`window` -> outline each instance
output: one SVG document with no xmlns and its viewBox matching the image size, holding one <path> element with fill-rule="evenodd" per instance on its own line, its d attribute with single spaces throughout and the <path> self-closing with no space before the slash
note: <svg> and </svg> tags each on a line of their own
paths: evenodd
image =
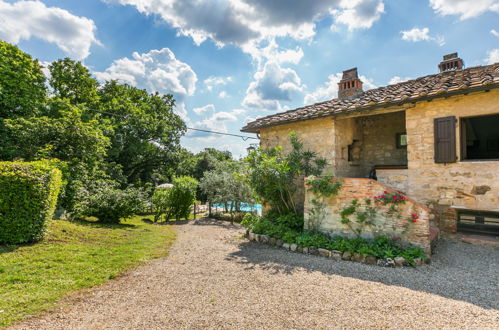
<svg viewBox="0 0 499 330">
<path fill-rule="evenodd" d="M 461 121 L 461 160 L 476 160 L 499 159 L 499 114 L 492 115 L 462 118 Z"/>
<path fill-rule="evenodd" d="M 404 133 L 396 133 L 396 147 L 399 149 L 408 147 L 407 146 L 407 133 L 403 132 Z"/>
</svg>

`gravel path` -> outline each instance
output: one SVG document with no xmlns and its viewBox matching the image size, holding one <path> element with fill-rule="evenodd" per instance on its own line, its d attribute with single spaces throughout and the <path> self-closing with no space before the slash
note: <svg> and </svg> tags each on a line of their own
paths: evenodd
<svg viewBox="0 0 499 330">
<path fill-rule="evenodd" d="M 432 263 L 416 269 L 408 268 L 387 269 L 358 263 L 332 260 L 289 252 L 240 239 L 243 231 L 240 227 L 210 220 L 201 220 L 178 227 L 178 238 L 169 256 L 149 263 L 122 277 L 79 297 L 74 297 L 62 304 L 57 311 L 15 325 L 15 329 L 194 329 L 271 328 L 275 329 L 356 328 L 455 328 L 491 329 L 499 327 L 499 301 L 498 297 L 499 251 L 493 248 L 452 242 L 442 242 Z"/>
</svg>

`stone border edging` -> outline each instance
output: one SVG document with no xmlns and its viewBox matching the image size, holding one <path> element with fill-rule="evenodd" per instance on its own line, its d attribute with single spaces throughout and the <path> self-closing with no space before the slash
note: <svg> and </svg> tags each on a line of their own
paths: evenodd
<svg viewBox="0 0 499 330">
<path fill-rule="evenodd" d="M 300 247 L 296 244 L 292 244 L 284 243 L 282 240 L 271 237 L 267 235 L 256 234 L 247 230 L 245 235 L 248 240 L 282 248 L 289 251 L 325 257 L 335 260 L 339 260 L 352 261 L 384 267 L 395 267 L 410 266 L 404 258 L 402 257 L 379 259 L 371 255 L 364 257 L 362 254 L 358 253 L 343 252 L 335 250 L 330 251 L 326 249 L 318 248 L 312 246 L 307 248 Z M 414 258 L 415 266 L 420 266 L 425 264 L 425 260 L 421 258 Z M 430 258 L 426 259 L 426 263 L 430 264 Z"/>
</svg>

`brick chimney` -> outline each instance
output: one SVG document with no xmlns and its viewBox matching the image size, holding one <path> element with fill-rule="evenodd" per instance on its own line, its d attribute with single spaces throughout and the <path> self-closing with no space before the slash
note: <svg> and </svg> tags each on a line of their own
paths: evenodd
<svg viewBox="0 0 499 330">
<path fill-rule="evenodd" d="M 338 98 L 343 99 L 349 99 L 357 97 L 363 93 L 362 85 L 362 81 L 358 77 L 357 68 L 353 68 L 343 72 L 342 78 L 338 84 L 339 85 Z"/>
<path fill-rule="evenodd" d="M 440 72 L 444 72 L 448 71 L 459 70 L 463 69 L 464 63 L 462 59 L 458 57 L 458 52 L 449 54 L 443 56 L 443 61 L 438 65 L 439 69 Z"/>
</svg>

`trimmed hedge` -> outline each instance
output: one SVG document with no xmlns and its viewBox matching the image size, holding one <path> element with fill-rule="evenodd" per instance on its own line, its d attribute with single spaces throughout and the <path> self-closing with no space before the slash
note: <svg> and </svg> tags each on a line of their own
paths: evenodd
<svg viewBox="0 0 499 330">
<path fill-rule="evenodd" d="M 0 244 L 17 244 L 38 241 L 43 237 L 46 221 L 52 218 L 62 184 L 61 171 L 48 161 L 37 161 L 35 162 L 0 162 Z"/>
</svg>

